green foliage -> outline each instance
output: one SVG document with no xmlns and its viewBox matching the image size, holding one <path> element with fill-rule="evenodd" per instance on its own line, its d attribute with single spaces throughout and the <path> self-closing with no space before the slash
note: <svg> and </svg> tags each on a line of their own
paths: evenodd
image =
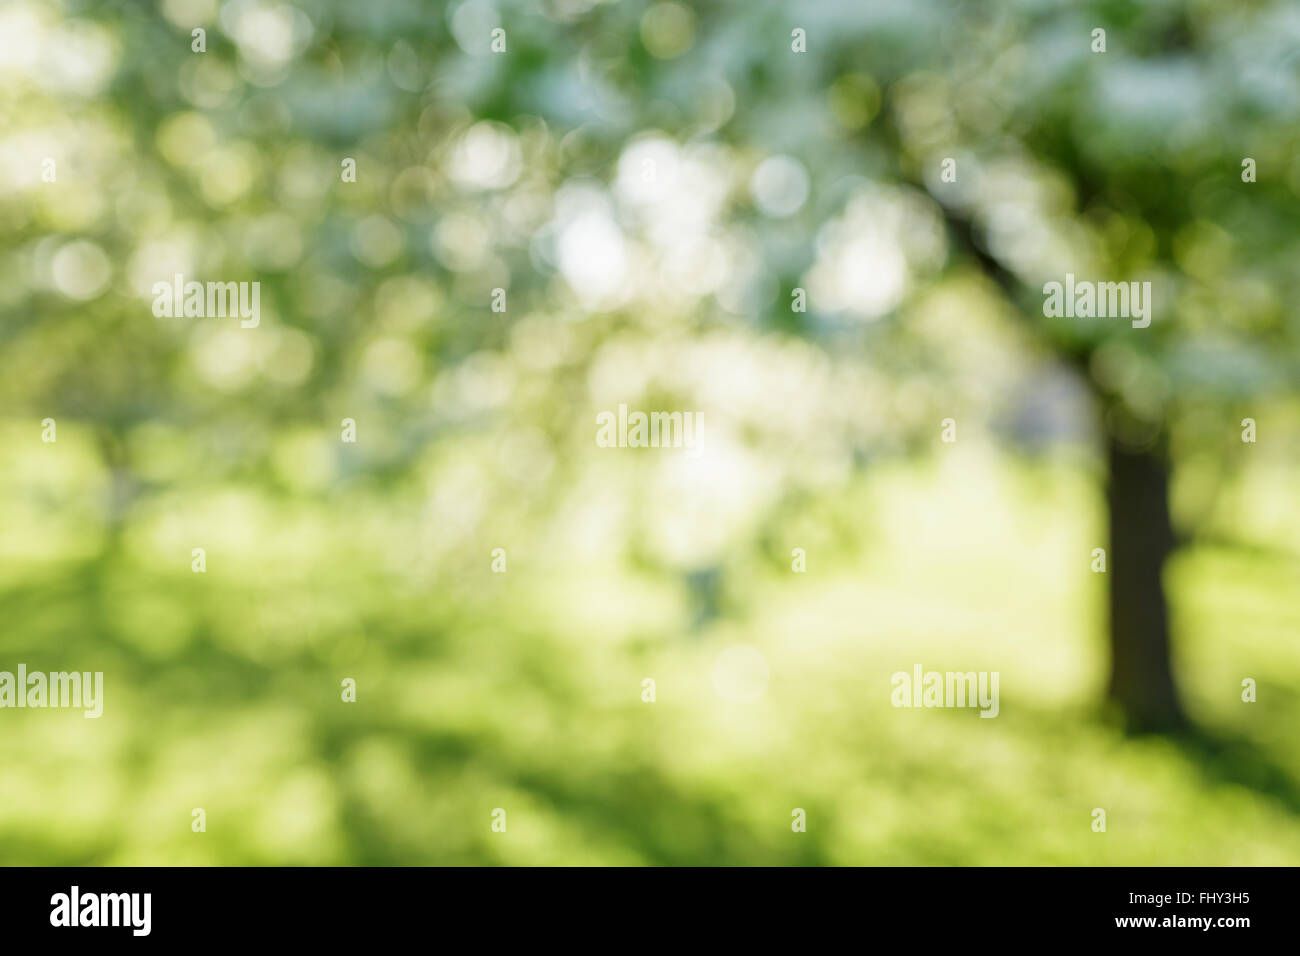
<svg viewBox="0 0 1300 956">
<path fill-rule="evenodd" d="M 713 2 L 676 5 L 633 0 L 49 2 L 14 0 L 0 10 L 0 671 L 18 662 L 107 673 L 106 715 L 0 711 L 0 863 L 1294 863 L 1300 856 L 1295 680 L 1296 500 L 1300 184 L 1296 10 L 1284 3 Z M 1177 469 L 1175 515 L 1196 540 L 1169 573 L 1189 695 L 1207 733 L 1177 741 L 1123 739 L 1092 718 L 1103 683 L 1101 584 L 1086 568 L 1101 529 L 1092 456 L 1094 397 L 1118 421 L 1167 438 Z M 702 470 L 673 455 L 594 447 L 593 415 L 620 404 L 701 410 L 714 445 Z M 890 709 L 886 675 L 920 661 L 1003 671 L 1001 718 Z M 1153 281 L 1153 325 L 1043 317 L 1042 285 L 1071 271 L 1089 279 Z M 186 279 L 260 282 L 262 321 L 154 317 L 152 284 Z M 742 705 L 715 694 L 710 669 L 730 644 L 759 647 L 772 670 L 766 695 Z M 938 422 L 959 419 L 957 448 L 937 446 Z M 1259 445 L 1237 440 L 1242 417 L 1259 420 Z M 1239 701 L 1242 677 L 1260 680 L 1257 704 Z M 207 809 L 208 833 L 190 833 L 190 808 Z M 790 572 L 791 548 L 807 549 L 809 573 Z M 808 810 L 808 834 L 790 833 L 792 808 Z M 509 810 L 508 834 L 490 831 L 493 808 Z M 1109 833 L 1088 829 L 1097 806 L 1108 808 Z M 357 679 L 357 703 L 340 701 L 342 678 Z M 57 419 L 58 442 L 39 440 L 44 417 Z M 207 573 L 190 571 L 194 547 L 207 549 Z M 495 26 L 507 30 L 507 53 L 490 52 Z M 1095 26 L 1107 29 L 1107 52 L 1089 50 Z"/>
</svg>

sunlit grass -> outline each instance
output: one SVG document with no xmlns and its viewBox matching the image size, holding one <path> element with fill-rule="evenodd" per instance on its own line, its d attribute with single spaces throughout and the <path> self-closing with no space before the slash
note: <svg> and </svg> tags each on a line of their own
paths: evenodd
<svg viewBox="0 0 1300 956">
<path fill-rule="evenodd" d="M 0 850 L 6 863 L 1032 863 L 1295 863 L 1300 857 L 1296 699 L 1295 568 L 1222 547 L 1191 549 L 1169 569 L 1181 670 L 1195 716 L 1212 735 L 1192 742 L 1125 738 L 1098 717 L 1104 673 L 1100 578 L 1088 570 L 1101 510 L 1092 480 L 1068 464 L 1019 465 L 974 444 L 953 459 L 872 469 L 837 492 L 810 499 L 728 546 L 705 579 L 629 563 L 618 537 L 568 563 L 543 532 L 515 537 L 507 575 L 490 573 L 487 548 L 426 564 L 426 578 L 393 572 L 382 542 L 401 538 L 393 527 L 363 528 L 382 516 L 304 499 L 278 502 L 249 486 L 216 487 L 175 509 L 163 499 L 140 509 L 111 557 L 81 559 L 103 530 L 89 521 L 66 561 L 2 579 L 6 666 L 22 661 L 106 671 L 105 717 L 90 721 L 71 711 L 8 711 L 0 756 Z M 893 709 L 888 676 L 918 663 L 929 669 L 1000 671 L 1001 715 L 988 721 L 969 711 Z M 718 695 L 719 654 L 736 645 L 758 649 L 770 675 L 756 700 Z M 188 544 L 208 530 L 209 572 L 191 573 Z M 1240 679 L 1258 677 L 1260 701 L 1241 703 Z M 791 547 L 808 550 L 808 573 L 788 571 Z M 31 489 L 31 464 L 9 473 L 11 487 Z M 342 677 L 358 680 L 357 703 L 340 702 Z M 808 833 L 790 832 L 793 809 L 808 811 Z M 207 833 L 190 831 L 192 808 L 207 811 Z M 507 810 L 507 833 L 491 832 L 491 812 Z M 1092 812 L 1106 809 L 1108 832 L 1091 832 Z M 656 702 L 641 701 L 644 678 L 656 680 Z"/>
</svg>

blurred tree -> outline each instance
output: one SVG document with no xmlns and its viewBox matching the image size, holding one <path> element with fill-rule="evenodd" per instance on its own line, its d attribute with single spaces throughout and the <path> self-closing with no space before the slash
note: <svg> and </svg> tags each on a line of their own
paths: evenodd
<svg viewBox="0 0 1300 956">
<path fill-rule="evenodd" d="M 909 306 L 933 283 L 975 268 L 1020 312 L 1025 326 L 1089 385 L 1103 430 L 1110 524 L 1110 695 L 1135 729 L 1175 729 L 1184 719 L 1174 676 L 1161 570 L 1175 543 L 1167 485 L 1181 435 L 1227 445 L 1236 406 L 1294 386 L 1300 319 L 1292 308 L 1300 228 L 1296 57 L 1300 18 L 1289 3 L 1256 3 L 1245 11 L 1210 2 L 1046 4 L 1035 2 L 610 3 L 597 0 L 201 2 L 118 3 L 67 3 L 68 25 L 37 3 L 49 44 L 75 44 L 83 68 L 39 75 L 3 93 L 13 123 L 62 150 L 61 189 L 2 200 L 6 253 L 18 276 L 0 301 L 9 371 L 0 390 L 11 405 L 94 423 L 114 481 L 112 514 L 121 518 L 146 485 L 132 476 L 132 429 L 150 420 L 189 430 L 218 473 L 266 468 L 270 429 L 367 412 L 389 438 L 371 467 L 399 469 L 439 427 L 418 392 L 401 388 L 399 371 L 428 377 L 504 340 L 517 319 L 547 308 L 633 314 L 683 290 L 656 286 L 646 298 L 588 302 L 555 280 L 620 283 L 604 218 L 580 219 L 587 244 L 556 250 L 554 205 L 596 207 L 601 192 L 562 190 L 579 181 L 616 182 L 629 147 L 652 130 L 684 146 L 725 145 L 735 178 L 717 199 L 718 236 L 743 238 L 759 261 L 743 312 L 768 329 L 795 330 L 840 352 L 849 343 L 907 354 Z M 267 320 L 255 341 L 146 318 L 141 286 L 181 265 L 208 276 L 261 279 Z M 1152 326 L 1042 317 L 1042 284 L 1070 274 L 1102 281 L 1150 279 L 1155 297 Z M 822 260 L 844 230 L 870 231 L 885 207 L 850 216 L 854 199 L 873 186 L 904 197 L 890 244 L 854 243 L 833 268 Z M 787 212 L 782 191 L 798 174 L 776 167 L 777 196 L 760 212 L 742 188 L 754 166 L 773 153 L 793 157 L 808 174 L 808 204 Z M 931 213 L 943 224 L 947 273 L 913 268 Z M 281 376 L 281 388 L 241 389 L 240 362 L 264 362 Z M 121 272 L 111 290 L 84 285 L 103 257 Z M 717 298 L 700 293 L 681 308 L 706 324 Z M 491 289 L 509 287 L 509 316 L 491 312 Z M 820 293 L 819 268 L 848 291 L 840 299 Z M 808 286 L 808 312 L 791 312 L 789 291 Z M 698 184 L 686 183 L 686 206 L 709 206 Z M 56 235 L 88 237 L 94 247 L 65 250 Z M 206 53 L 192 52 L 190 29 L 208 28 Z M 394 326 L 420 351 L 376 338 Z M 356 159 L 357 182 L 342 184 L 343 158 Z M 1243 158 L 1258 162 L 1258 182 L 1242 181 Z M 310 375 L 289 374 L 305 349 Z M 634 232 L 637 216 L 621 208 L 621 226 Z M 1105 52 L 1094 52 L 1096 28 L 1107 30 Z"/>
<path fill-rule="evenodd" d="M 1186 723 L 1175 679 L 1162 571 L 1177 542 L 1170 509 L 1171 443 L 1180 429 L 1229 457 L 1241 452 L 1233 406 L 1290 393 L 1299 379 L 1300 321 L 1285 304 L 1295 294 L 1296 272 L 1289 262 L 1300 240 L 1300 177 L 1293 161 L 1300 87 L 1292 44 L 1300 32 L 1300 18 L 1285 4 L 1259 4 L 1246 16 L 1204 3 L 1146 5 L 1095 3 L 1064 10 L 1028 4 L 916 4 L 909 30 L 901 17 L 883 17 L 853 34 L 854 14 L 841 9 L 820 26 L 839 63 L 870 63 L 887 105 L 881 121 L 862 134 L 887 141 L 902 180 L 935 196 L 961 257 L 998 285 L 1044 342 L 1078 371 L 1094 397 L 1103 435 L 1109 529 L 1110 697 L 1134 730 L 1172 730 Z M 1133 328 L 1127 320 L 1043 318 L 1044 281 L 1063 281 L 1066 273 L 1097 281 L 1153 280 L 1154 320 L 1149 328 Z M 980 177 L 974 189 L 948 187 L 939 174 L 942 157 L 957 155 L 959 175 Z M 1257 182 L 1245 170 L 1248 156 L 1271 172 Z M 933 32 L 921 28 L 927 17 L 942 27 Z M 1009 169 L 1019 183 L 997 182 Z M 1094 30 L 1107 31 L 1101 50 Z"/>
</svg>

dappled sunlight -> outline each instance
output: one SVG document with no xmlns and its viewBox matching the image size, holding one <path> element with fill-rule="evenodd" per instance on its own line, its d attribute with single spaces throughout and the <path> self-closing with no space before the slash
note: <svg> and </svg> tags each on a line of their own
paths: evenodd
<svg viewBox="0 0 1300 956">
<path fill-rule="evenodd" d="M 0 708 L 0 863 L 101 865 L 555 864 L 1288 865 L 1300 860 L 1300 613 L 1297 221 L 1295 12 L 1158 5 L 1110 27 L 1108 52 L 1092 51 L 1084 13 L 1035 3 L 989 13 L 961 3 L 680 3 L 675 0 L 391 0 L 169 0 L 137 5 L 11 0 L 0 5 L 0 671 L 103 673 L 103 715 L 60 704 Z M 1172 676 L 1187 724 L 1120 728 L 1152 694 L 1110 693 L 1118 646 L 1159 636 L 1168 610 Z M 1148 282 L 1147 316 L 1049 310 L 1046 286 L 1069 278 L 1120 289 Z M 926 672 L 950 679 L 998 677 L 995 701 L 926 702 Z M 1112 644 L 1128 608 L 1115 582 L 1133 582 L 1149 614 Z M 1093 832 L 1089 814 L 1105 807 L 1111 831 Z"/>
</svg>

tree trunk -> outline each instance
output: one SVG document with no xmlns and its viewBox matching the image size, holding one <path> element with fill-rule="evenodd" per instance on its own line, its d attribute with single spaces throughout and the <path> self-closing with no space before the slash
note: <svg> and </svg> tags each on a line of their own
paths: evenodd
<svg viewBox="0 0 1300 956">
<path fill-rule="evenodd" d="M 1179 729 L 1186 723 L 1173 673 L 1166 598 L 1162 580 L 1163 565 L 1175 546 L 1168 497 L 1169 471 L 1159 450 L 1134 451 L 1125 447 L 1113 434 L 1108 439 L 1108 488 L 1110 551 L 1106 570 L 1109 584 L 1111 667 L 1109 698 L 1119 707 L 1128 728 L 1135 732 L 1159 732 Z"/>
</svg>

